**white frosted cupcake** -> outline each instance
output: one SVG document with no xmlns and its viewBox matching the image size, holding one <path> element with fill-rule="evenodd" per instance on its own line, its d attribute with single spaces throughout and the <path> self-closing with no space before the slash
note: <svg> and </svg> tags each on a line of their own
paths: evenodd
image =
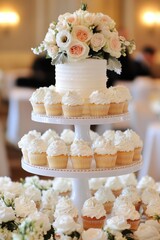
<svg viewBox="0 0 160 240">
<path fill-rule="evenodd" d="M 98 91 L 93 91 L 89 97 L 90 107 L 90 112 L 91 116 L 106 116 L 108 115 L 108 111 L 110 106 L 110 101 L 108 97 L 107 96 L 107 92 L 103 90 L 104 91 L 100 91 L 96 90 Z"/>
<path fill-rule="evenodd" d="M 96 167 L 99 168 L 110 168 L 115 167 L 116 163 L 117 155 L 117 149 L 114 145 L 112 141 L 106 141 L 106 142 L 103 146 L 95 148 L 94 151 L 94 156 L 96 163 Z"/>
<path fill-rule="evenodd" d="M 64 141 L 60 139 L 56 140 L 54 140 L 49 146 L 47 149 L 47 158 L 49 167 L 52 168 L 62 169 L 67 168 L 68 158 L 68 149 Z"/>
<path fill-rule="evenodd" d="M 130 174 L 120 175 L 119 177 L 120 181 L 121 181 L 124 187 L 132 186 L 136 187 L 138 182 L 136 177 L 134 173 L 128 173 Z"/>
<path fill-rule="evenodd" d="M 55 230 L 56 239 L 64 239 L 61 237 L 65 236 L 69 238 L 66 239 L 76 239 L 76 240 L 80 239 L 81 234 L 82 230 L 82 229 L 81 225 L 74 221 L 74 218 L 73 220 L 72 216 L 66 214 L 61 216 L 60 216 L 53 222 L 53 226 Z"/>
<path fill-rule="evenodd" d="M 140 209 L 141 203 L 141 199 L 136 188 L 137 187 L 131 186 L 127 186 L 129 187 L 125 187 L 122 191 L 121 196 L 127 197 L 127 198 L 131 203 L 132 201 L 132 203 L 135 207 L 138 212 Z"/>
<path fill-rule="evenodd" d="M 117 149 L 117 157 L 116 164 L 119 165 L 127 165 L 132 163 L 133 162 L 134 148 L 132 141 L 128 139 L 125 135 L 125 134 L 120 131 L 116 131 L 115 135 L 115 139 L 114 143 Z"/>
<path fill-rule="evenodd" d="M 90 178 L 88 182 L 89 182 L 89 188 L 92 196 L 93 195 L 94 195 L 96 191 L 104 185 L 104 181 L 103 178 Z"/>
<path fill-rule="evenodd" d="M 143 149 L 143 143 L 138 134 L 137 134 L 132 130 L 129 129 L 124 132 L 125 135 L 129 140 L 130 141 L 133 143 L 134 149 L 133 161 L 139 161 L 141 157 L 142 147 Z"/>
<path fill-rule="evenodd" d="M 119 85 L 115 87 L 118 93 L 121 98 L 121 101 L 125 103 L 124 104 L 123 113 L 124 113 L 128 112 L 128 108 L 129 102 L 132 98 L 131 94 L 128 88 L 124 86 L 120 85 Z"/>
<path fill-rule="evenodd" d="M 160 217 L 160 197 L 159 199 L 155 199 L 153 198 L 147 206 L 145 212 L 145 216 L 149 219 L 156 219 L 157 216 Z"/>
<path fill-rule="evenodd" d="M 33 165 L 47 165 L 47 154 L 46 156 L 47 145 L 43 139 L 37 138 L 35 139 L 33 139 L 30 143 L 29 147 L 28 148 L 28 152 L 29 162 Z"/>
<path fill-rule="evenodd" d="M 109 140 L 114 141 L 115 135 L 115 130 L 107 130 L 103 133 L 103 137 L 107 140 Z"/>
<path fill-rule="evenodd" d="M 57 116 L 62 115 L 62 106 L 61 99 L 62 99 L 61 95 L 57 92 L 53 90 L 49 89 L 48 89 L 45 95 L 44 100 L 44 104 L 46 112 L 46 115 L 49 116 Z"/>
<path fill-rule="evenodd" d="M 31 103 L 33 108 L 33 112 L 39 114 L 43 114 L 47 113 L 45 111 L 44 103 L 44 99 L 47 89 L 46 87 L 41 87 L 37 89 L 35 89 L 37 90 L 33 92 L 32 95 L 29 100 Z"/>
<path fill-rule="evenodd" d="M 116 197 L 117 197 L 121 194 L 123 187 L 123 186 L 119 178 L 117 177 L 108 177 L 106 182 L 105 187 L 109 187 L 112 191 L 115 196 Z"/>
<path fill-rule="evenodd" d="M 120 93 L 117 88 L 118 87 L 112 87 L 108 88 L 108 93 L 107 93 L 111 103 L 110 104 L 109 112 L 108 113 L 109 115 L 113 115 L 122 114 L 123 112 L 125 102 L 123 96 L 122 97 Z"/>
<path fill-rule="evenodd" d="M 46 142 L 49 147 L 50 143 L 53 143 L 51 142 L 60 138 L 58 134 L 57 134 L 55 130 L 51 129 L 46 130 L 42 135 L 41 138 Z"/>
<path fill-rule="evenodd" d="M 28 150 L 27 150 L 30 143 L 33 139 L 38 138 L 41 136 L 41 133 L 40 133 L 35 130 L 28 132 L 28 134 L 25 134 L 18 143 L 18 145 L 21 150 L 23 155 L 24 161 L 29 162 L 28 154 Z"/>
<path fill-rule="evenodd" d="M 94 149 L 103 147 L 106 143 L 106 139 L 102 136 L 99 136 L 93 141 L 92 146 L 93 151 Z"/>
<path fill-rule="evenodd" d="M 92 130 L 91 129 L 89 133 L 90 135 L 91 141 L 94 142 L 97 138 L 98 136 L 99 138 L 99 134 L 96 132 Z"/>
<path fill-rule="evenodd" d="M 83 112 L 83 100 L 81 96 L 75 91 L 69 91 L 65 93 L 62 98 L 62 103 L 63 115 L 66 117 L 81 117 Z"/>
<path fill-rule="evenodd" d="M 94 240 L 92 239 L 97 240 L 106 240 L 107 238 L 107 233 L 102 230 L 102 229 L 91 228 L 87 230 L 82 232 L 82 240 Z"/>
<path fill-rule="evenodd" d="M 134 237 L 135 235 L 136 239 L 141 240 L 159 240 L 160 238 L 160 234 L 156 227 L 155 227 L 151 225 L 149 225 L 145 223 L 141 223 L 137 230 L 137 231 L 134 232 Z"/>
<path fill-rule="evenodd" d="M 73 143 L 75 136 L 75 134 L 73 130 L 69 129 L 65 129 L 61 132 L 60 137 L 64 142 L 65 142 L 68 147 L 71 147 L 69 146 Z"/>
<path fill-rule="evenodd" d="M 87 169 L 91 167 L 91 163 L 93 156 L 93 152 L 91 148 L 88 143 L 82 140 L 75 139 L 70 148 L 70 157 L 72 162 L 73 168 L 78 169 Z"/>
<path fill-rule="evenodd" d="M 154 200 L 158 200 L 160 199 L 159 194 L 155 189 L 151 188 L 145 188 L 141 195 L 142 203 L 142 207 L 144 211 L 145 211 L 148 204 L 154 199 Z"/>
<path fill-rule="evenodd" d="M 114 216 L 108 219 L 107 218 L 106 224 L 104 228 L 104 230 L 111 229 L 109 230 L 118 231 L 122 231 L 128 229 L 130 229 L 130 224 L 127 223 L 127 221 L 123 215 L 121 216 Z"/>
<path fill-rule="evenodd" d="M 55 191 L 58 192 L 59 195 L 62 196 L 70 196 L 72 189 L 72 182 L 70 178 L 61 178 L 57 177 L 59 178 L 54 178 L 53 183 L 52 181 L 52 186 Z"/>
<path fill-rule="evenodd" d="M 78 219 L 78 209 L 74 206 L 72 201 L 70 201 L 72 200 L 66 197 L 61 197 L 58 202 L 55 209 L 54 216 L 55 219 L 61 216 L 66 215 L 70 215 L 76 222 Z"/>
<path fill-rule="evenodd" d="M 98 188 L 100 189 L 94 194 L 96 199 L 103 204 L 104 208 L 105 208 L 106 214 L 110 214 L 112 210 L 113 204 L 115 200 L 115 196 L 114 195 L 110 189 L 111 188 L 104 187 L 100 187 L 102 188 Z"/>
<path fill-rule="evenodd" d="M 82 216 L 83 226 L 84 230 L 86 230 L 90 228 L 103 228 L 105 219 L 106 219 L 106 213 L 103 204 L 97 201 L 95 197 L 92 197 L 88 199 L 84 202 L 82 209 Z"/>
<path fill-rule="evenodd" d="M 140 193 L 141 193 L 147 188 L 151 188 L 155 189 L 156 184 L 155 186 L 155 181 L 151 176 L 145 175 L 147 176 L 143 176 L 139 181 L 137 185 L 137 188 Z"/>
</svg>

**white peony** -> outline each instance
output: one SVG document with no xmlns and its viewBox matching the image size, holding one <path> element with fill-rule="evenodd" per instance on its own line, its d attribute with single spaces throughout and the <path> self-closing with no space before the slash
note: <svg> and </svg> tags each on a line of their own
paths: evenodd
<svg viewBox="0 0 160 240">
<path fill-rule="evenodd" d="M 91 39 L 91 44 L 90 44 L 92 49 L 96 52 L 97 52 L 101 49 L 102 49 L 105 44 L 106 41 L 104 35 L 100 33 L 97 33 L 93 34 L 93 35 Z"/>
</svg>

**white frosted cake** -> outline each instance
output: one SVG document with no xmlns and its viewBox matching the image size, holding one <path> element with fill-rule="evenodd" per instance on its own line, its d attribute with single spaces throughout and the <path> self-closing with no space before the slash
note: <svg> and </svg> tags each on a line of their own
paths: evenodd
<svg viewBox="0 0 160 240">
<path fill-rule="evenodd" d="M 106 67 L 107 65 L 106 60 L 94 59 L 88 59 L 86 60 L 77 62 L 61 64 L 57 64 L 56 67 L 56 88 L 58 92 L 64 93 L 67 91 L 73 90 L 77 91 L 85 98 L 87 98 L 93 91 L 98 90 L 102 90 L 106 88 L 107 77 L 106 76 Z"/>
</svg>

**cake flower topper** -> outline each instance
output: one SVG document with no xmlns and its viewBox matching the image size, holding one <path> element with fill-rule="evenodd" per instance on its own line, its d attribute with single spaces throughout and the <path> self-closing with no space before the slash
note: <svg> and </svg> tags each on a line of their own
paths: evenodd
<svg viewBox="0 0 160 240">
<path fill-rule="evenodd" d="M 66 13 L 59 16 L 57 22 L 52 22 L 49 27 L 44 39 L 40 45 L 36 48 L 32 48 L 33 53 L 38 55 L 44 51 L 48 54 L 45 55 L 52 60 L 51 62 L 53 65 L 61 63 L 74 62 L 90 58 L 98 58 L 107 60 L 107 68 L 116 72 L 120 74 L 121 70 L 121 65 L 118 59 L 121 56 L 126 56 L 127 51 L 131 54 L 135 49 L 135 45 L 133 40 L 129 41 L 123 37 L 119 35 L 116 29 L 114 20 L 112 20 L 109 16 L 102 13 L 91 13 L 86 10 L 87 5 L 83 3 L 81 8 L 73 13 Z"/>
</svg>

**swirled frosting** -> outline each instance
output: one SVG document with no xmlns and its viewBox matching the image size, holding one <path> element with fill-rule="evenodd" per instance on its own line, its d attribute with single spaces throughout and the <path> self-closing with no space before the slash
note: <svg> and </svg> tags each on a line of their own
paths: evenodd
<svg viewBox="0 0 160 240">
<path fill-rule="evenodd" d="M 82 240 L 105 240 L 107 239 L 107 235 L 106 234 L 102 229 L 91 228 L 87 230 L 82 232 Z"/>
<path fill-rule="evenodd" d="M 154 179 L 150 176 L 143 176 L 138 183 L 137 186 L 138 189 L 153 188 L 155 188 L 155 183 Z"/>
<path fill-rule="evenodd" d="M 138 230 L 134 232 L 134 234 L 138 239 L 139 240 L 145 240 L 143 239 L 148 240 L 158 240 L 160 239 L 160 235 L 157 229 L 153 226 L 148 225 L 144 223 L 141 223 L 139 227 L 138 226 Z"/>
<path fill-rule="evenodd" d="M 103 136 L 99 136 L 93 141 L 92 146 L 93 150 L 94 149 L 103 147 L 106 142 L 106 140 Z"/>
<path fill-rule="evenodd" d="M 113 142 L 111 141 L 106 141 L 104 145 L 100 147 L 98 147 L 94 149 L 94 152 L 101 155 L 108 154 L 113 155 L 117 153 L 117 148 L 115 147 Z"/>
<path fill-rule="evenodd" d="M 56 218 L 55 222 L 53 222 L 53 227 L 55 228 L 56 234 L 60 235 L 62 234 L 66 235 L 70 235 L 71 233 L 76 232 L 74 231 L 80 232 L 82 231 L 81 226 L 81 225 L 75 222 L 72 216 L 65 214 L 66 215 L 62 215 Z"/>
<path fill-rule="evenodd" d="M 105 186 L 106 187 L 108 187 L 112 190 L 118 190 L 123 188 L 123 186 L 121 182 L 118 177 L 111 177 L 107 178 L 107 180 Z"/>
<path fill-rule="evenodd" d="M 107 95 L 106 91 L 100 90 L 95 90 L 97 91 L 93 91 L 89 97 L 89 102 L 93 104 L 103 104 L 101 105 L 106 104 L 110 104 L 110 100 L 107 96 Z"/>
<path fill-rule="evenodd" d="M 90 137 L 92 142 L 96 140 L 96 138 L 100 135 L 96 132 L 91 130 L 90 130 L 89 134 L 90 132 Z"/>
<path fill-rule="evenodd" d="M 115 103 L 120 103 L 126 101 L 123 99 L 125 99 L 117 88 L 118 87 L 109 87 L 108 90 L 107 94 L 109 99 L 110 99 L 110 102 Z"/>
<path fill-rule="evenodd" d="M 115 130 L 106 130 L 103 134 L 104 138 L 107 140 L 109 140 L 114 141 L 115 135 Z"/>
<path fill-rule="evenodd" d="M 75 91 L 69 91 L 65 93 L 62 98 L 62 103 L 65 105 L 74 106 L 78 105 L 82 105 L 83 104 L 83 100 L 81 96 Z"/>
<path fill-rule="evenodd" d="M 102 217 L 106 216 L 106 214 L 103 204 L 97 201 L 95 197 L 92 197 L 88 199 L 84 202 L 82 209 L 82 216 L 87 216 L 87 217 L 100 219 Z"/>
<path fill-rule="evenodd" d="M 72 144 L 72 143 L 74 140 L 75 134 L 73 130 L 69 129 L 64 129 L 61 134 L 60 136 L 63 141 L 64 139 L 64 142 L 68 145 Z"/>
<path fill-rule="evenodd" d="M 96 193 L 95 192 L 95 197 L 97 200 L 98 201 L 102 203 L 103 204 L 107 202 L 113 202 L 115 201 L 115 197 L 114 195 L 110 189 L 111 188 L 102 187 L 101 188 L 100 187 Z"/>
<path fill-rule="evenodd" d="M 69 215 L 73 217 L 73 218 L 78 216 L 78 211 L 77 209 L 73 204 L 71 200 L 71 199 L 63 197 L 61 198 L 60 198 L 56 206 L 55 212 L 54 213 L 54 217 L 56 218 L 63 215 Z"/>
<path fill-rule="evenodd" d="M 28 152 L 31 153 L 42 153 L 46 152 L 47 148 L 46 142 L 42 139 L 38 138 L 40 139 L 35 138 L 37 139 L 34 139 L 31 141 L 29 146 L 28 147 Z"/>
<path fill-rule="evenodd" d="M 53 189 L 59 193 L 67 192 L 72 190 L 72 184 L 71 179 L 67 178 L 55 178 L 53 181 Z"/>
<path fill-rule="evenodd" d="M 147 206 L 145 213 L 149 216 L 151 216 L 160 215 L 160 197 L 159 199 L 155 199 L 153 198 L 149 203 Z"/>
<path fill-rule="evenodd" d="M 37 130 L 33 130 L 33 131 L 28 132 L 28 134 L 25 134 L 18 143 L 19 148 L 28 148 L 28 146 L 32 140 L 36 138 L 40 138 L 41 137 L 41 133 L 36 131 Z"/>
<path fill-rule="evenodd" d="M 113 217 L 112 217 L 108 219 L 107 220 L 106 222 L 107 228 L 118 231 L 122 231 L 123 230 L 128 229 L 130 228 L 130 224 L 128 224 L 126 218 L 123 216 L 115 216 Z"/>
<path fill-rule="evenodd" d="M 61 103 L 62 98 L 60 94 L 58 92 L 48 89 L 45 95 L 44 100 L 44 104 L 48 105 L 57 104 Z"/>
<path fill-rule="evenodd" d="M 68 155 L 68 150 L 66 145 L 64 141 L 60 139 L 59 140 L 55 140 L 51 143 L 47 149 L 47 155 L 50 156 L 55 156 L 64 155 Z"/>
<path fill-rule="evenodd" d="M 125 134 L 119 131 L 116 131 L 114 143 L 115 143 L 115 147 L 116 146 L 118 151 L 128 151 L 126 152 L 132 151 L 134 150 L 134 146 L 131 140 L 130 142 L 129 139 L 126 139 L 128 138 L 124 135 Z"/>
<path fill-rule="evenodd" d="M 102 178 L 90 178 L 89 181 L 89 189 L 92 190 L 97 190 L 101 187 L 102 187 L 104 182 Z"/>
<path fill-rule="evenodd" d="M 114 87 L 113 87 L 116 92 L 117 90 L 117 95 L 119 95 L 123 102 L 124 101 L 130 101 L 132 98 L 131 94 L 128 88 L 122 85 L 118 85 Z"/>
<path fill-rule="evenodd" d="M 131 174 L 127 174 L 119 176 L 120 180 L 122 183 L 124 187 L 131 186 L 136 186 L 137 185 L 137 181 L 136 177 L 134 173 L 129 173 Z"/>
<path fill-rule="evenodd" d="M 88 143 L 83 140 L 77 139 L 71 144 L 70 150 L 70 154 L 73 156 L 92 156 L 93 154 L 93 152 L 91 148 Z"/>
<path fill-rule="evenodd" d="M 130 142 L 131 140 L 135 148 L 142 147 L 143 147 L 143 143 L 141 139 L 140 140 L 140 136 L 133 131 L 134 130 L 128 129 L 124 132 L 125 136 L 129 139 Z"/>
<path fill-rule="evenodd" d="M 29 100 L 31 103 L 44 103 L 44 98 L 47 91 L 47 88 L 45 87 L 41 87 L 37 89 L 32 93 L 32 95 Z"/>
<path fill-rule="evenodd" d="M 122 191 L 121 195 L 127 197 L 129 201 L 131 201 L 133 204 L 141 201 L 141 199 L 138 193 L 136 188 L 133 186 L 129 186 L 125 188 L 122 190 Z"/>
<path fill-rule="evenodd" d="M 143 192 L 142 193 L 141 198 L 143 203 L 145 204 L 149 204 L 152 199 L 156 200 L 160 199 L 159 194 L 157 191 L 151 188 L 145 188 Z"/>
</svg>

